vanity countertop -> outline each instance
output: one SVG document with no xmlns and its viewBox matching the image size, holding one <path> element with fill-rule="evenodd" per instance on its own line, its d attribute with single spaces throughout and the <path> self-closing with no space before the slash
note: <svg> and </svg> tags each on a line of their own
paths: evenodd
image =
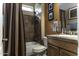
<svg viewBox="0 0 79 59">
<path fill-rule="evenodd" d="M 59 34 L 55 35 L 47 35 L 47 37 L 56 37 L 63 38 L 67 39 L 78 40 L 78 35 L 72 35 L 62 34 Z"/>
</svg>

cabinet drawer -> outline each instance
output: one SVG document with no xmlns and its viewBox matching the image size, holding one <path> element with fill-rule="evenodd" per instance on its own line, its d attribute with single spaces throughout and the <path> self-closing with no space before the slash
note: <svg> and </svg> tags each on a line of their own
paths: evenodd
<svg viewBox="0 0 79 59">
<path fill-rule="evenodd" d="M 62 49 L 60 49 L 60 56 L 76 56 L 76 54 L 70 52 Z"/>
<path fill-rule="evenodd" d="M 60 40 L 55 39 L 57 40 L 53 39 L 48 39 L 48 43 L 52 45 L 54 45 L 61 48 L 68 50 L 72 52 L 77 53 L 77 45 L 76 44 L 72 44 L 72 43 Z"/>
</svg>

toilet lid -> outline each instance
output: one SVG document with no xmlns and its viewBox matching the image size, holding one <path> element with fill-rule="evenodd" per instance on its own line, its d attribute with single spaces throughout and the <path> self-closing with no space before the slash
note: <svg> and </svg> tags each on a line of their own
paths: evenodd
<svg viewBox="0 0 79 59">
<path fill-rule="evenodd" d="M 45 46 L 41 45 L 39 45 L 35 46 L 32 50 L 32 51 L 38 53 L 36 52 L 41 52 L 47 49 Z"/>
</svg>

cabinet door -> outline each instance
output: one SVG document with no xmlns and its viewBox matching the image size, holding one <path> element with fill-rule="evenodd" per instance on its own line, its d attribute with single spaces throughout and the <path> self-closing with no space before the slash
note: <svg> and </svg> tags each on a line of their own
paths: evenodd
<svg viewBox="0 0 79 59">
<path fill-rule="evenodd" d="M 63 49 L 60 49 L 60 56 L 76 56 L 76 54 L 70 52 Z"/>
<path fill-rule="evenodd" d="M 48 44 L 47 55 L 50 56 L 59 56 L 59 48 Z"/>
</svg>

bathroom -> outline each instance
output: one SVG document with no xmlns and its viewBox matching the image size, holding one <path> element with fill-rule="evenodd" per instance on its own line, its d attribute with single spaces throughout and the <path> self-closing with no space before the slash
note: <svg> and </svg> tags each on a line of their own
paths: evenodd
<svg viewBox="0 0 79 59">
<path fill-rule="evenodd" d="M 4 18 L 3 24 L 5 24 L 3 25 L 4 27 L 3 27 L 3 39 L 2 39 L 2 42 L 3 42 L 3 54 L 4 56 L 11 55 L 12 56 L 12 55 L 21 55 L 21 53 L 24 53 L 25 56 L 77 56 L 78 55 L 78 38 L 77 38 L 78 36 L 77 36 L 79 34 L 77 33 L 77 3 L 22 3 L 20 8 L 23 10 L 15 9 L 13 10 L 11 9 L 10 13 L 12 11 L 14 11 L 13 13 L 14 13 L 12 17 L 13 17 L 13 20 L 12 21 L 14 22 L 11 24 L 10 22 L 12 22 L 8 20 L 6 24 L 6 21 L 5 18 Z M 9 11 L 8 10 L 9 10 L 8 7 L 6 6 L 6 8 L 4 7 L 4 12 L 3 12 L 4 14 L 3 15 L 4 17 L 7 17 L 7 19 L 9 19 L 9 17 L 8 16 L 10 16 L 10 14 L 8 13 Z M 23 19 L 22 20 L 18 20 L 18 21 L 17 20 L 14 20 L 14 19 L 19 19 L 19 16 L 18 17 L 14 15 L 18 15 L 18 13 L 23 16 L 21 18 L 23 17 Z M 13 9 L 15 5 L 13 6 L 12 4 L 10 7 L 9 4 L 5 4 L 5 5 L 8 5 L 10 8 L 11 6 L 13 6 Z M 23 40 L 20 40 L 18 38 L 23 38 L 24 39 L 24 43 Z M 6 11 L 8 11 L 8 12 L 5 12 L 5 9 L 7 9 Z M 9 22 L 11 26 L 9 27 Z M 17 46 L 20 47 L 20 49 L 19 48 L 17 48 Z M 14 51 L 12 50 L 15 49 L 15 54 Z M 9 38 L 9 41 L 8 41 L 8 38 Z M 17 34 L 19 33 L 20 35 Z M 16 5 L 18 5 L 17 3 Z M 20 11 L 18 12 L 18 10 Z M 15 14 L 14 12 L 16 12 Z M 21 23 L 23 23 L 23 25 Z M 15 25 L 13 25 L 14 23 Z M 20 30 L 20 28 L 22 29 Z M 21 48 L 20 46 L 22 46 Z M 12 49 L 12 47 L 14 48 Z M 23 50 L 22 48 L 24 48 Z M 18 50 L 19 52 L 17 52 Z M 16 7 L 19 8 L 16 6 Z M 5 15 L 8 15 L 8 16 Z M 16 24 L 19 24 L 19 25 Z M 18 26 L 19 26 L 19 29 Z M 10 29 L 7 28 L 10 28 Z M 9 36 L 12 35 L 12 36 Z M 11 37 L 11 40 L 10 40 Z M 21 13 L 23 13 L 21 14 Z M 11 17 L 10 17 L 12 19 Z M 17 21 L 15 22 L 15 21 Z M 18 21 L 20 21 L 18 22 Z M 20 26 L 22 26 L 20 27 Z M 12 29 L 12 28 L 14 28 Z M 10 30 L 8 31 L 8 30 Z M 22 32 L 22 31 L 24 31 Z M 14 33 L 14 32 L 16 32 Z M 17 33 L 17 32 L 19 32 Z M 21 34 L 21 33 L 23 33 Z M 23 37 L 24 36 L 24 38 Z M 14 42 L 16 42 L 14 43 Z M 19 42 L 17 43 L 17 42 Z M 71 48 L 73 48 L 71 49 Z M 15 11 L 16 10 L 16 11 Z M 20 12 L 20 13 L 19 12 Z M 12 13 L 11 13 L 12 14 Z M 18 23 L 17 23 L 18 22 Z M 20 23 L 19 23 L 20 22 Z M 8 24 L 8 25 L 7 24 Z M 16 26 L 15 25 L 16 25 Z M 10 27 L 11 27 L 11 28 Z M 16 30 L 15 29 L 16 29 Z M 10 31 L 10 32 L 9 32 Z M 8 32 L 9 32 L 9 33 Z M 21 33 L 20 32 L 21 32 Z M 12 33 L 13 33 L 13 34 Z M 22 37 L 21 36 L 22 36 Z M 17 39 L 18 39 L 18 40 Z"/>
</svg>

